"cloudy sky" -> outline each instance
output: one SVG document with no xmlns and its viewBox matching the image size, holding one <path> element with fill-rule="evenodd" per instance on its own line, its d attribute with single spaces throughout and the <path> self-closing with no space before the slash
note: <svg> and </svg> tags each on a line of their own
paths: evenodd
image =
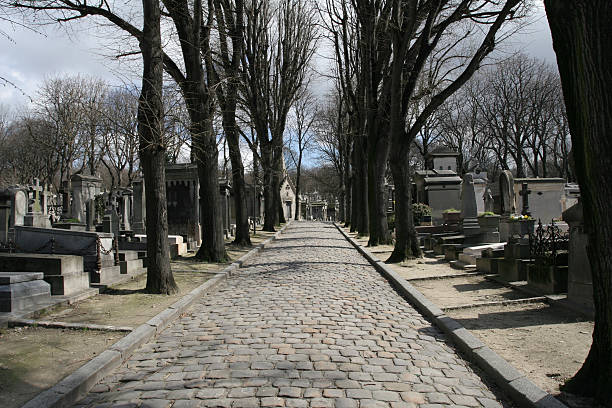
<svg viewBox="0 0 612 408">
<path fill-rule="evenodd" d="M 89 29 L 83 24 L 71 24 L 69 31 L 56 25 L 51 25 L 37 28 L 38 32 L 10 24 L 0 20 L 0 33 L 7 33 L 10 38 L 0 35 L 0 75 L 13 83 L 29 97 L 23 96 L 21 91 L 11 86 L 0 83 L 0 105 L 13 108 L 29 102 L 28 97 L 35 98 L 37 88 L 46 77 L 80 74 L 104 79 L 113 84 L 119 84 L 132 81 L 137 82 L 139 68 L 108 57 L 111 53 L 107 47 L 101 48 L 101 44 L 108 45 L 108 39 L 98 35 L 96 30 Z M 520 34 L 514 38 L 508 48 L 519 50 L 546 60 L 554 65 L 555 61 L 549 29 L 541 4 L 533 21 L 533 23 Z"/>
</svg>

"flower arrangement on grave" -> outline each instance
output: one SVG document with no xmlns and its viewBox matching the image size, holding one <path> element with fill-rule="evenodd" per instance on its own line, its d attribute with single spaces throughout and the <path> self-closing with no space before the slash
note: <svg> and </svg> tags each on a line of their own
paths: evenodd
<svg viewBox="0 0 612 408">
<path fill-rule="evenodd" d="M 528 215 L 520 215 L 512 214 L 509 219 L 512 221 L 523 221 L 534 220 L 534 218 Z"/>
<path fill-rule="evenodd" d="M 460 213 L 461 211 L 454 208 L 448 208 L 450 209 L 446 209 L 442 212 L 446 214 L 451 213 Z"/>
<path fill-rule="evenodd" d="M 477 216 L 480 217 L 495 216 L 497 215 L 493 212 L 489 211 L 481 213 Z"/>
<path fill-rule="evenodd" d="M 426 204 L 422 203 L 413 203 L 412 206 L 413 218 L 415 225 L 419 225 L 420 223 L 424 221 L 426 222 L 431 221 L 432 208 Z"/>
</svg>

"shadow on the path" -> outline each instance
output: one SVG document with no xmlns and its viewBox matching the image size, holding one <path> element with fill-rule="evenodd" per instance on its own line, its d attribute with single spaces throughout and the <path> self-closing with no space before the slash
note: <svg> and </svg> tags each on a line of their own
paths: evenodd
<svg viewBox="0 0 612 408">
<path fill-rule="evenodd" d="M 281 266 L 291 267 L 291 271 L 294 272 L 296 267 L 312 265 L 351 265 L 364 267 L 365 266 L 371 266 L 366 260 L 362 263 L 345 262 L 323 261 L 280 261 L 278 262 L 272 262 L 250 263 L 245 265 L 245 268 L 268 266 L 276 266 L 283 267 Z M 282 268 L 277 270 L 272 270 L 263 272 L 259 271 L 256 273 L 276 273 L 282 271 Z M 375 272 L 375 270 L 373 269 L 370 271 Z"/>
</svg>

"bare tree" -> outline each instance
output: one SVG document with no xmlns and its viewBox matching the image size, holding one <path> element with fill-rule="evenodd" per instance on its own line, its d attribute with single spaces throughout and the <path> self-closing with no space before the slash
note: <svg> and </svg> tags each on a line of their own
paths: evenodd
<svg viewBox="0 0 612 408">
<path fill-rule="evenodd" d="M 175 31 L 181 51 L 182 62 L 178 63 L 169 55 L 162 51 L 164 70 L 180 86 L 190 117 L 193 156 L 197 165 L 200 184 L 200 211 L 202 222 L 203 242 L 196 254 L 196 259 L 207 261 L 224 261 L 226 257 L 223 234 L 221 211 L 218 190 L 218 150 L 213 125 L 215 107 L 213 95 L 208 81 L 213 79 L 212 67 L 213 63 L 210 47 L 210 37 L 214 15 L 211 0 L 204 6 L 201 0 L 195 0 L 191 3 L 175 0 L 162 1 L 166 9 L 161 14 L 169 19 Z M 26 0 L 10 2 L 11 7 L 47 13 L 49 17 L 58 22 L 64 22 L 91 16 L 99 16 L 117 27 L 140 43 L 143 37 L 143 33 L 133 22 L 139 14 L 136 10 L 131 16 L 128 12 L 125 18 L 109 2 L 99 2 L 94 5 L 86 1 L 62 0 Z M 134 55 L 134 50 L 120 55 Z"/>
<path fill-rule="evenodd" d="M 301 173 L 304 153 L 311 150 L 314 140 L 315 133 L 313 127 L 318 114 L 318 110 L 315 97 L 310 91 L 306 89 L 298 96 L 293 109 L 293 117 L 290 118 L 288 142 L 290 156 L 296 168 L 296 181 L 295 185 L 296 189 L 295 220 L 299 219 L 300 215 Z M 298 151 L 294 153 L 292 149 L 293 146 Z"/>
<path fill-rule="evenodd" d="M 108 171 L 111 178 L 111 188 L 129 185 L 133 179 L 138 164 L 138 123 L 137 119 L 138 105 L 138 97 L 131 89 L 123 88 L 108 93 L 103 106 L 99 113 L 103 120 L 104 128 L 101 139 L 102 149 L 101 161 Z M 123 175 L 127 171 L 127 179 L 124 183 Z"/>
<path fill-rule="evenodd" d="M 240 136 L 236 116 L 240 78 L 240 67 L 244 52 L 244 0 L 234 0 L 230 1 L 214 0 L 214 6 L 218 32 L 219 48 L 218 63 L 212 66 L 216 84 L 214 86 L 221 111 L 223 129 L 228 147 L 232 170 L 233 193 L 236 216 L 236 235 L 233 243 L 242 246 L 250 246 L 249 228 L 246 199 L 246 186 L 244 176 L 244 169 L 240 147 Z"/>
<path fill-rule="evenodd" d="M 350 195 L 351 185 L 350 187 L 351 179 L 350 164 L 353 141 L 349 128 L 349 118 L 344 105 L 344 99 L 340 96 L 339 88 L 328 96 L 327 103 L 319 110 L 317 120 L 315 124 L 316 141 L 315 145 L 320 154 L 318 159 L 326 165 L 331 165 L 335 171 L 338 179 L 337 185 L 339 186 L 338 195 L 340 209 L 339 219 L 344 221 L 348 224 L 350 221 L 351 196 Z"/>
<path fill-rule="evenodd" d="M 274 231 L 275 220 L 284 221 L 280 199 L 280 183 L 282 178 L 283 148 L 283 137 L 289 111 L 299 93 L 307 82 L 308 68 L 315 49 L 317 39 L 316 14 L 311 4 L 305 0 L 281 0 L 276 11 L 271 11 L 266 0 L 248 0 L 245 5 L 246 26 L 245 37 L 245 52 L 243 60 L 243 84 L 241 89 L 244 107 L 257 134 L 257 139 L 261 152 L 260 161 L 264 174 L 264 190 L 265 210 L 264 231 Z"/>
<path fill-rule="evenodd" d="M 511 0 L 495 2 L 475 0 L 465 0 L 450 4 L 444 1 L 422 2 L 395 0 L 393 4 L 393 19 L 391 23 L 393 51 L 390 73 L 392 79 L 390 103 L 391 155 L 390 160 L 396 194 L 396 238 L 394 250 L 388 261 L 393 262 L 401 261 L 408 257 L 421 255 L 412 217 L 409 157 L 410 149 L 416 137 L 431 116 L 448 98 L 465 84 L 477 70 L 486 56 L 493 50 L 502 25 L 517 14 L 521 0 Z M 419 78 L 422 74 L 428 60 L 439 47 L 455 52 L 461 49 L 461 41 L 469 39 L 472 27 L 469 23 L 488 26 L 477 47 L 469 47 L 454 58 L 445 57 L 441 70 L 442 74 L 435 76 L 444 80 L 434 91 L 429 101 L 412 121 L 407 122 L 410 103 L 419 96 L 416 92 Z"/>
<path fill-rule="evenodd" d="M 142 89 L 138 106 L 138 128 L 140 151 L 140 158 L 145 181 L 146 209 L 147 254 L 148 260 L 146 290 L 151 293 L 170 294 L 177 292 L 178 288 L 174 280 L 169 260 L 168 228 L 165 175 L 165 153 L 166 147 L 163 135 L 163 104 L 162 96 L 163 74 L 163 59 L 160 26 L 160 10 L 158 0 L 143 0 L 144 22 L 143 34 L 140 44 L 143 60 L 143 74 Z"/>
</svg>

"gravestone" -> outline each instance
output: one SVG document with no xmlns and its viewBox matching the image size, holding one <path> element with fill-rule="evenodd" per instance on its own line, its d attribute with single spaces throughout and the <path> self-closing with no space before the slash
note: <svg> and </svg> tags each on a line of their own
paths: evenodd
<svg viewBox="0 0 612 408">
<path fill-rule="evenodd" d="M 0 312 L 7 313 L 11 313 L 30 312 L 40 307 L 51 303 L 51 285 L 43 280 L 44 276 L 43 272 L 0 272 Z"/>
<path fill-rule="evenodd" d="M 463 179 L 461 196 L 462 202 L 461 216 L 463 220 L 462 225 L 463 234 L 467 237 L 479 234 L 480 230 L 478 222 L 478 214 L 477 205 L 474 187 L 474 182 L 473 175 L 468 173 L 464 175 Z"/>
<path fill-rule="evenodd" d="M 0 191 L 0 243 L 7 243 L 9 236 L 10 219 L 11 207 L 11 197 L 7 191 Z"/>
<path fill-rule="evenodd" d="M 512 173 L 508 170 L 504 170 L 500 176 L 499 183 L 499 190 L 501 197 L 501 212 L 503 216 L 508 216 L 516 212 L 515 203 L 514 183 L 514 179 Z"/>
<path fill-rule="evenodd" d="M 29 205 L 30 210 L 24 217 L 24 226 L 30 226 L 44 228 L 51 228 L 51 224 L 48 216 L 42 212 L 41 198 L 41 194 L 44 188 L 39 184 L 39 180 L 35 179 L 34 185 L 30 187 L 33 196 L 32 200 L 31 205 Z"/>
<path fill-rule="evenodd" d="M 87 202 L 86 211 L 86 217 L 87 231 L 95 231 L 96 208 L 96 201 L 94 200 L 90 200 Z"/>
</svg>

